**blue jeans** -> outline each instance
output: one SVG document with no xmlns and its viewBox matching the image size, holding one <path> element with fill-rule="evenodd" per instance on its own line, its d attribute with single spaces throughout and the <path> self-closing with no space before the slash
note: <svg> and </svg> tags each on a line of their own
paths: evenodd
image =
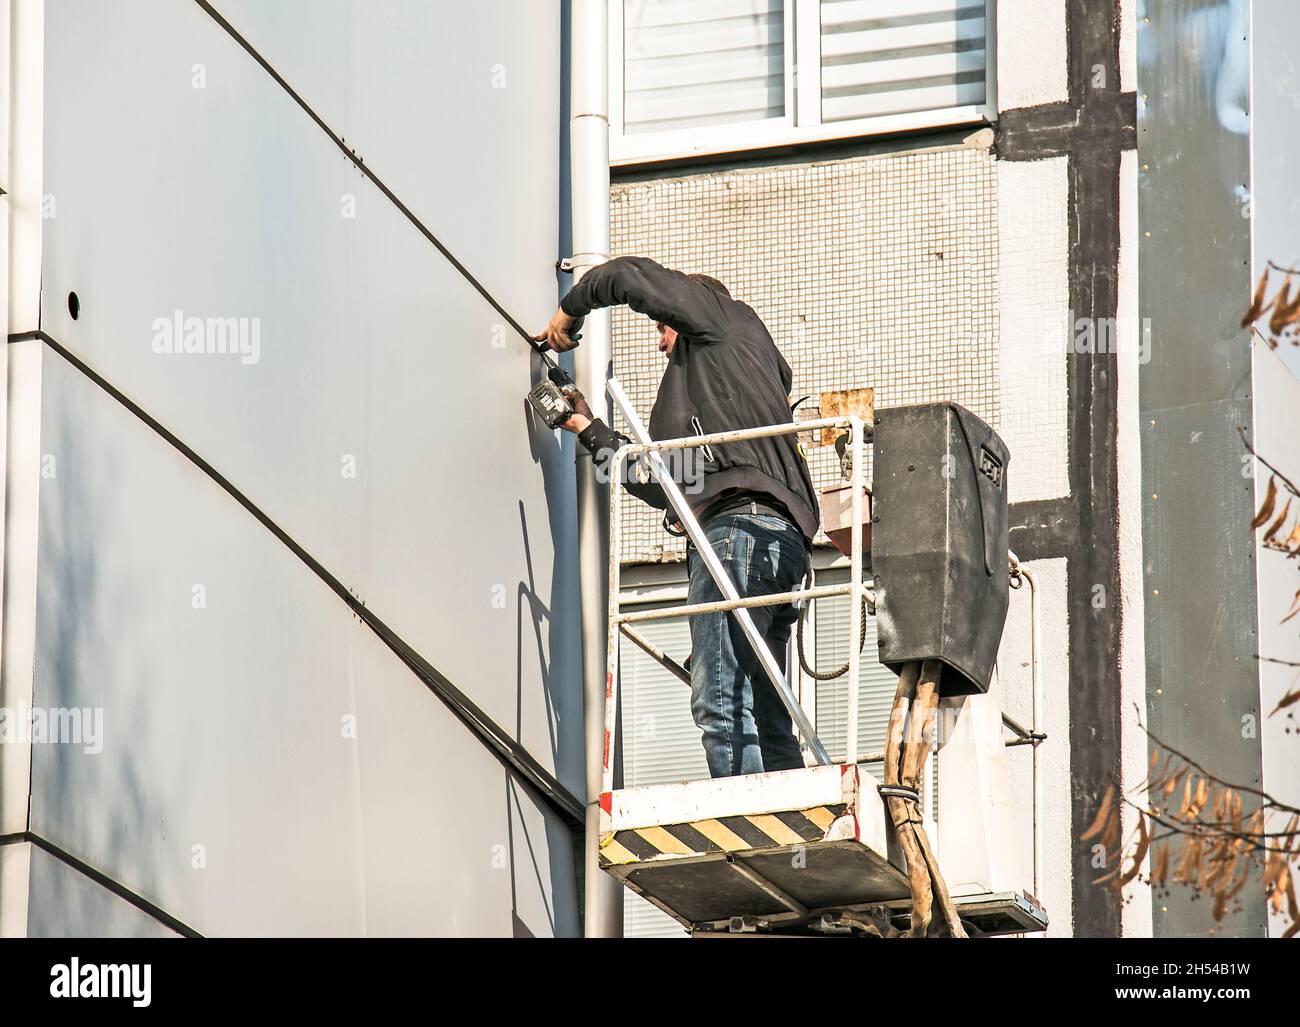
<svg viewBox="0 0 1300 1027">
<path fill-rule="evenodd" d="M 798 768 L 804 764 L 789 714 L 732 613 L 722 612 L 691 617 L 692 656 L 691 661 L 692 715 L 700 730 L 712 778 Z M 704 532 L 742 597 L 789 591 L 798 587 L 807 569 L 806 543 L 799 529 L 782 518 L 745 511 L 718 516 L 706 523 Z M 793 604 L 750 608 L 755 626 L 784 671 L 787 645 L 799 611 Z M 688 546 L 689 602 L 694 603 L 720 601 L 723 597 L 695 549 Z"/>
</svg>

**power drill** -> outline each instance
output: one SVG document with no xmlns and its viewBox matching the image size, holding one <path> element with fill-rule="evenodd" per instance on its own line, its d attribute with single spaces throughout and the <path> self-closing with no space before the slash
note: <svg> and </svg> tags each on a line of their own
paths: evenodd
<svg viewBox="0 0 1300 1027">
<path fill-rule="evenodd" d="M 550 429 L 560 428 L 576 411 L 571 397 L 582 397 L 576 385 L 562 369 L 552 363 L 548 371 L 547 376 L 541 379 L 528 394 L 528 401 Z"/>
<path fill-rule="evenodd" d="M 527 397 L 529 403 L 550 429 L 560 428 L 575 412 L 573 398 L 583 398 L 574 381 L 553 359 L 545 343 L 532 342 L 534 349 L 540 354 L 548 369 L 547 375 L 530 390 Z M 570 329 L 575 333 L 571 336 L 575 342 L 582 338 L 577 332 L 584 320 L 579 318 Z"/>
</svg>

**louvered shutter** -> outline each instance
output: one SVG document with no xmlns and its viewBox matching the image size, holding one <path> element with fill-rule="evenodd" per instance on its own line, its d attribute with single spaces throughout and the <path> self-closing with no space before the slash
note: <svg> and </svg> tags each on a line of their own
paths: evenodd
<svg viewBox="0 0 1300 1027">
<path fill-rule="evenodd" d="M 785 20 L 782 0 L 625 0 L 623 11 L 623 130 L 627 134 L 681 130 L 783 117 L 785 110 Z"/>
<path fill-rule="evenodd" d="M 985 103 L 986 91 L 986 5 L 984 0 L 821 0 L 821 111 L 823 123 L 893 114 L 944 109 Z"/>
<path fill-rule="evenodd" d="M 626 638 L 620 638 L 621 742 L 624 786 L 629 787 L 699 779 L 709 777 L 700 735 L 690 712 L 690 687 L 666 671 Z M 683 929 L 677 922 L 631 891 L 624 888 L 624 934 L 629 937 L 685 937 Z M 690 652 L 689 625 L 684 618 L 634 624 L 636 631 L 681 663 Z"/>
<path fill-rule="evenodd" d="M 884 750 L 889 717 L 898 682 L 897 676 L 877 660 L 877 621 L 869 615 L 860 665 L 858 702 L 859 732 L 858 750 L 859 756 Z M 847 664 L 849 631 L 848 597 L 837 596 L 816 601 L 816 669 L 827 672 Z M 832 681 L 816 683 L 816 731 L 834 761 L 843 761 L 847 739 L 847 673 Z M 937 792 L 937 761 L 932 760 L 926 798 L 927 809 L 933 811 Z M 818 585 L 842 584 L 848 577 L 842 572 L 825 572 L 817 576 Z M 883 764 L 878 762 L 863 765 L 871 774 L 883 783 Z"/>
<path fill-rule="evenodd" d="M 874 618 L 868 617 L 865 643 L 860 664 L 858 705 L 859 727 L 858 752 L 862 753 L 883 751 L 889 715 L 897 685 L 897 677 L 877 661 L 876 623 Z M 837 596 L 816 601 L 816 666 L 819 671 L 835 670 L 848 662 L 848 597 Z M 843 761 L 846 750 L 847 702 L 847 674 L 834 680 L 817 683 L 817 733 L 834 761 Z M 840 582 L 828 574 L 818 575 L 818 584 L 834 584 Z M 879 777 L 881 772 L 880 764 L 871 764 L 866 768 Z"/>
</svg>

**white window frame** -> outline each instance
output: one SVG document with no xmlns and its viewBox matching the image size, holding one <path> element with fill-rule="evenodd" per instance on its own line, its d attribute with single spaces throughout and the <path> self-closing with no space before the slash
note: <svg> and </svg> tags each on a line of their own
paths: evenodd
<svg viewBox="0 0 1300 1027">
<path fill-rule="evenodd" d="M 986 52 L 986 102 L 976 105 L 821 123 L 820 0 L 785 0 L 785 116 L 777 118 L 708 127 L 629 135 L 624 133 L 624 0 L 609 0 L 609 77 L 610 165 L 627 166 L 775 147 L 912 131 L 994 123 L 997 119 L 997 94 L 996 0 L 985 0 Z"/>
</svg>

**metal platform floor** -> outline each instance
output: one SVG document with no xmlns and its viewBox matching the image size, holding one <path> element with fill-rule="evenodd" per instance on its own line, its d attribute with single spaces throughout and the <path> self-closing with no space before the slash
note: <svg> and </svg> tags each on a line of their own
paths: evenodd
<svg viewBox="0 0 1300 1027">
<path fill-rule="evenodd" d="M 905 926 L 910 905 L 908 880 L 889 818 L 874 778 L 859 766 L 830 765 L 771 773 L 619 790 L 602 794 L 601 867 L 696 934 L 733 933 L 860 934 L 864 924 L 884 918 Z M 1044 930 L 1048 917 L 1034 899 L 1018 892 L 953 897 L 961 917 L 980 935 Z"/>
</svg>

